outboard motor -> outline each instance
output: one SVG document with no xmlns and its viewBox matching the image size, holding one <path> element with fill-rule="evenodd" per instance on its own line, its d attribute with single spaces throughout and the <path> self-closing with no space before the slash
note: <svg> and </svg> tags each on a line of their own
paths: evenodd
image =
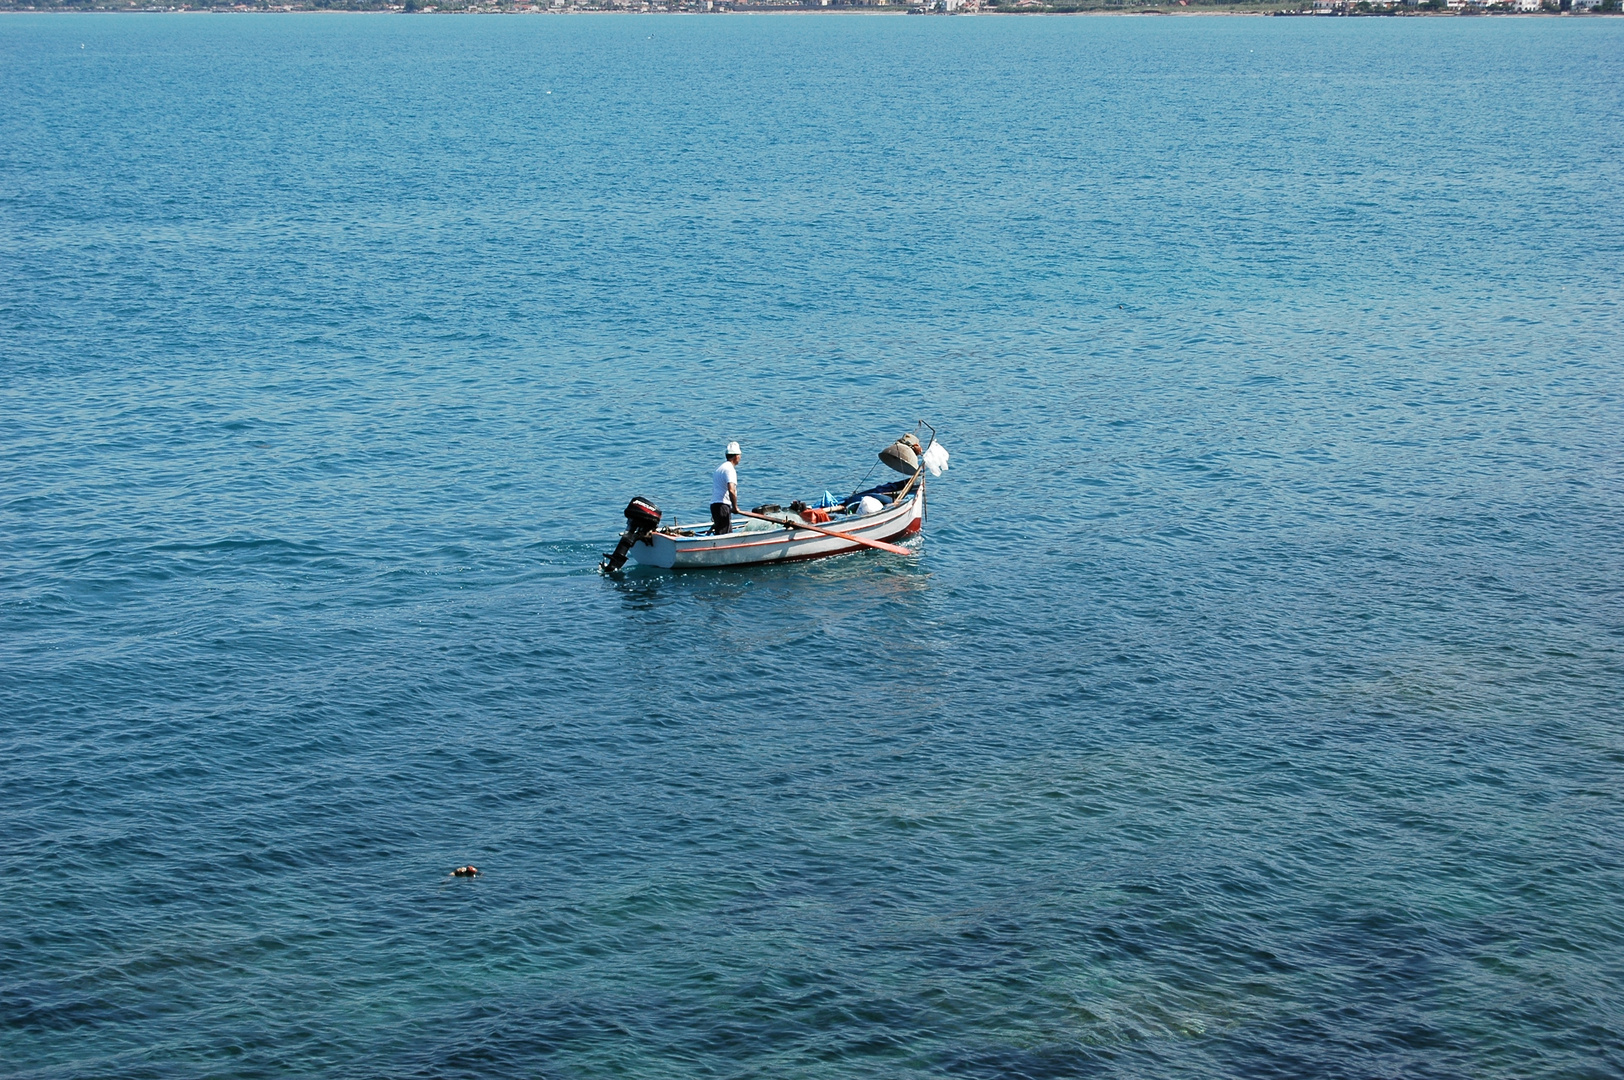
<svg viewBox="0 0 1624 1080">
<path fill-rule="evenodd" d="M 652 503 L 641 497 L 636 497 L 629 502 L 623 513 L 629 526 L 621 537 L 613 553 L 606 553 L 600 569 L 612 573 L 620 570 L 626 561 L 631 548 L 638 542 L 643 540 L 658 527 L 663 514 Z"/>
</svg>

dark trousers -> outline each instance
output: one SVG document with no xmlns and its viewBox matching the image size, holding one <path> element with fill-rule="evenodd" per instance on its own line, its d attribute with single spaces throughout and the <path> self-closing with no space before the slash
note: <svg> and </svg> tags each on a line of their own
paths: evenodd
<svg viewBox="0 0 1624 1080">
<path fill-rule="evenodd" d="M 730 533 L 731 529 L 731 508 L 729 504 L 725 503 L 712 503 L 710 507 L 713 521 L 713 534 L 718 535 Z"/>
</svg>

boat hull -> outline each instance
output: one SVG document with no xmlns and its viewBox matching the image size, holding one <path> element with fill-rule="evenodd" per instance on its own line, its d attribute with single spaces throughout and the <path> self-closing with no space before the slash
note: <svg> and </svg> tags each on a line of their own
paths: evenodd
<svg viewBox="0 0 1624 1080">
<path fill-rule="evenodd" d="M 631 547 L 631 557 L 641 565 L 672 569 L 718 568 L 804 560 L 873 550 L 844 537 L 833 537 L 808 529 L 774 527 L 764 530 L 739 531 L 719 536 L 683 537 L 654 532 Z M 895 541 L 922 530 L 925 511 L 924 482 L 911 498 L 874 514 L 853 520 L 836 520 L 825 527 L 870 540 Z"/>
</svg>

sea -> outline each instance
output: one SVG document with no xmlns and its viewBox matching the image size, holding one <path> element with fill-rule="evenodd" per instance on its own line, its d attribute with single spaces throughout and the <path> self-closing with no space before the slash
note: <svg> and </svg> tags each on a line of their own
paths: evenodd
<svg viewBox="0 0 1624 1080">
<path fill-rule="evenodd" d="M 1605 1078 L 1624 1073 L 1624 18 L 130 15 L 0 15 L 0 1075 L 10 1078 Z M 740 441 L 743 505 L 845 493 L 888 476 L 876 452 L 924 420 L 951 454 L 913 551 L 716 572 L 598 571 L 636 495 L 679 522 L 703 521 L 724 443 Z"/>
</svg>

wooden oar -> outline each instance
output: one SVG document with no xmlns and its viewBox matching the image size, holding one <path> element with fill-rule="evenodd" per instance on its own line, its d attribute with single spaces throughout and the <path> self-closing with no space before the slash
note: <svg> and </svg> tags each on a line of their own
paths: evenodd
<svg viewBox="0 0 1624 1080">
<path fill-rule="evenodd" d="M 851 541 L 858 544 L 884 551 L 913 557 L 914 552 L 906 548 L 883 541 L 873 540 L 803 522 L 788 522 L 781 519 L 739 510 L 734 512 L 740 516 L 761 520 L 795 529 L 806 529 L 826 535 Z"/>
</svg>

